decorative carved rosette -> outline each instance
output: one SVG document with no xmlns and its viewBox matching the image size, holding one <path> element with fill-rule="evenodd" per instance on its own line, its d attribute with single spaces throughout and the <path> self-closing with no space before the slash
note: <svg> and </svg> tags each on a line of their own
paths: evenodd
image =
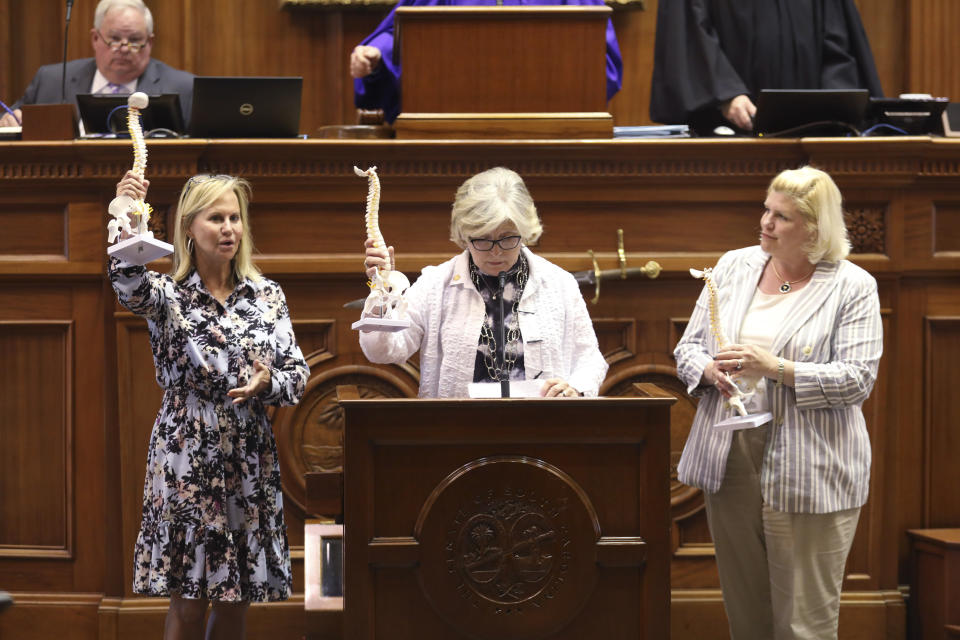
<svg viewBox="0 0 960 640">
<path fill-rule="evenodd" d="M 453 472 L 439 484 L 423 506 L 414 530 L 422 553 L 417 571 L 421 589 L 438 614 L 459 631 L 479 640 L 499 640 L 543 638 L 558 632 L 574 619 L 595 589 L 598 573 L 596 545 L 601 536 L 597 516 L 587 495 L 571 477 L 543 460 L 517 456 L 500 456 L 475 460 Z"/>
</svg>

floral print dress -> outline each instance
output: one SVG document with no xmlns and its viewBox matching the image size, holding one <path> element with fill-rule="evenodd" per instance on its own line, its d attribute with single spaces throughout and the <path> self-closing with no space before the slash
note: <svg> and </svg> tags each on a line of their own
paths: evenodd
<svg viewBox="0 0 960 640">
<path fill-rule="evenodd" d="M 265 410 L 265 404 L 293 405 L 302 397 L 309 369 L 296 343 L 283 291 L 268 279 L 240 281 L 223 305 L 210 294 L 195 271 L 179 283 L 169 277 L 111 258 L 108 275 L 122 305 L 147 320 L 158 382 L 164 391 L 162 404 L 150 437 L 141 528 L 135 545 L 134 591 L 140 594 L 229 601 L 274 601 L 289 597 L 292 583 L 276 443 Z M 258 359 L 271 371 L 271 387 L 258 396 L 234 405 L 226 391 L 246 384 Z"/>
</svg>

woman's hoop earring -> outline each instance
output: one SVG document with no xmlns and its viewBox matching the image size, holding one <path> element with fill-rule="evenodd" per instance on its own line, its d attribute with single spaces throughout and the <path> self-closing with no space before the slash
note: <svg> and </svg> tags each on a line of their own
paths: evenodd
<svg viewBox="0 0 960 640">
<path fill-rule="evenodd" d="M 193 251 L 193 241 L 192 237 L 188 237 L 186 243 L 186 252 L 188 255 L 192 255 Z"/>
</svg>

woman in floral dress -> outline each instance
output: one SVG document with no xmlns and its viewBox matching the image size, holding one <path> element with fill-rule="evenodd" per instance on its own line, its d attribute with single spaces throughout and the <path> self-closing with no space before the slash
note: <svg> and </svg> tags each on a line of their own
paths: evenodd
<svg viewBox="0 0 960 640">
<path fill-rule="evenodd" d="M 296 404 L 304 390 L 309 370 L 295 339 L 282 288 L 262 276 L 252 262 L 252 240 L 247 212 L 250 192 L 248 182 L 234 177 L 199 175 L 186 182 L 179 200 L 174 237 L 175 251 L 172 275 L 163 275 L 111 257 L 108 274 L 122 306 L 147 319 L 158 381 L 165 394 L 151 435 L 145 481 L 142 523 L 135 547 L 134 592 L 171 599 L 164 638 L 204 638 L 204 619 L 209 602 L 213 607 L 206 629 L 206 638 L 243 638 L 248 602 L 285 600 L 291 592 L 291 572 L 276 445 L 264 406 Z M 144 200 L 149 183 L 128 172 L 117 186 L 117 193 Z"/>
</svg>

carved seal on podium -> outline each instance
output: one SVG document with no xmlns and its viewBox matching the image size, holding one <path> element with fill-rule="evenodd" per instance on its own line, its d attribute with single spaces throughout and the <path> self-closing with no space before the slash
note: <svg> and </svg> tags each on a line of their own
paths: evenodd
<svg viewBox="0 0 960 640">
<path fill-rule="evenodd" d="M 420 512 L 415 531 L 422 552 L 417 577 L 426 597 L 441 617 L 464 634 L 479 639 L 542 638 L 554 634 L 575 618 L 594 590 L 598 577 L 596 545 L 600 537 L 598 518 L 585 492 L 568 474 L 542 460 L 519 456 L 498 456 L 475 460 L 454 471 L 436 487 Z"/>
</svg>

